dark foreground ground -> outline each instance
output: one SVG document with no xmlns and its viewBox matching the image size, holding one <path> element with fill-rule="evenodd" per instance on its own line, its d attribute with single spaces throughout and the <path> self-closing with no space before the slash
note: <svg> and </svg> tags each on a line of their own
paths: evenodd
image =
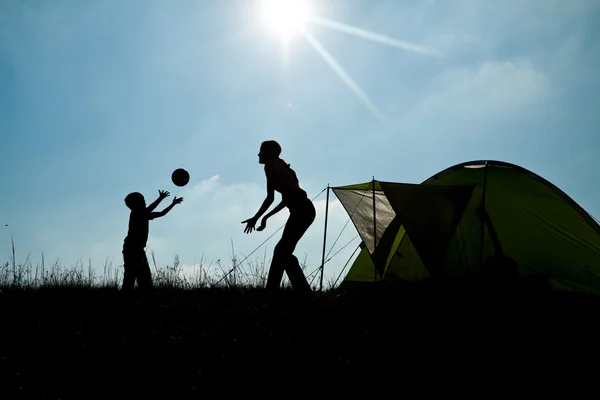
<svg viewBox="0 0 600 400">
<path fill-rule="evenodd" d="M 412 393 L 448 393 L 451 388 L 465 394 L 480 387 L 484 379 L 496 381 L 485 389 L 487 394 L 498 392 L 507 385 L 521 385 L 545 378 L 539 389 L 548 390 L 552 375 L 575 370 L 586 370 L 597 377 L 597 353 L 599 308 L 597 299 L 565 293 L 553 294 L 536 293 L 497 297 L 476 290 L 442 289 L 337 291 L 323 294 L 313 304 L 299 304 L 290 293 L 285 292 L 277 307 L 264 307 L 266 300 L 261 290 L 217 289 L 190 291 L 161 290 L 156 306 L 147 307 L 136 304 L 121 304 L 116 289 L 50 288 L 38 290 L 3 289 L 0 299 L 0 364 L 2 369 L 0 399 L 24 398 L 123 398 L 139 393 L 134 398 L 227 398 L 267 396 L 275 398 L 318 397 L 322 394 L 374 398 L 398 397 Z M 587 377 L 578 375 L 580 385 Z"/>
</svg>

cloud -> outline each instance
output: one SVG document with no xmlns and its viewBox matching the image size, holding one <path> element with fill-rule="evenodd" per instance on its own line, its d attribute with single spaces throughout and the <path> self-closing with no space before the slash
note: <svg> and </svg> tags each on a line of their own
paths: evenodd
<svg viewBox="0 0 600 400">
<path fill-rule="evenodd" d="M 510 59 L 449 66 L 422 85 L 415 94 L 413 103 L 400 109 L 392 127 L 386 133 L 386 138 L 379 143 L 378 155 L 381 160 L 381 169 L 388 170 L 388 166 L 398 158 L 400 148 L 403 163 L 411 166 L 404 171 L 395 172 L 388 180 L 402 179 L 417 183 L 442 169 L 459 162 L 487 157 L 510 160 L 519 157 L 514 149 L 530 149 L 527 140 L 533 140 L 535 133 L 547 119 L 540 117 L 547 113 L 552 101 L 557 97 L 553 80 L 539 66 L 526 59 Z M 428 171 L 418 178 L 414 171 Z"/>
<path fill-rule="evenodd" d="M 550 82 L 548 77 L 527 60 L 516 61 L 488 61 L 478 66 L 470 66 L 454 68 L 437 76 L 432 80 L 431 87 L 432 92 L 418 107 L 418 111 L 432 115 L 457 118 L 461 119 L 467 116 L 477 119 L 495 119 L 510 115 L 518 114 L 534 106 L 546 97 L 550 90 Z"/>
</svg>

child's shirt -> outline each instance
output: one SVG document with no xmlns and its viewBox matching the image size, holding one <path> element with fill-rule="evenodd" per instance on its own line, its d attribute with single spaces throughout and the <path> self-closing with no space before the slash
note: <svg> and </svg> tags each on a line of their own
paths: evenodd
<svg viewBox="0 0 600 400">
<path fill-rule="evenodd" d="M 154 215 L 146 209 L 136 211 L 131 211 L 129 221 L 128 233 L 124 241 L 124 245 L 129 247 L 131 246 L 139 248 L 145 248 L 147 243 L 149 228 L 149 221 L 154 219 Z"/>
</svg>

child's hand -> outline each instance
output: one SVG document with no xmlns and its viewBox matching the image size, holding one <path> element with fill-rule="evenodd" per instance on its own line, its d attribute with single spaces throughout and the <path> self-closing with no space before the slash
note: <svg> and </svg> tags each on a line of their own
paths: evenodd
<svg viewBox="0 0 600 400">
<path fill-rule="evenodd" d="M 159 198 L 163 199 L 169 196 L 171 194 L 167 191 L 159 190 Z"/>
<path fill-rule="evenodd" d="M 176 204 L 180 204 L 183 200 L 183 198 L 181 197 L 177 198 L 179 197 L 174 197 L 173 202 L 171 203 Z"/>
</svg>

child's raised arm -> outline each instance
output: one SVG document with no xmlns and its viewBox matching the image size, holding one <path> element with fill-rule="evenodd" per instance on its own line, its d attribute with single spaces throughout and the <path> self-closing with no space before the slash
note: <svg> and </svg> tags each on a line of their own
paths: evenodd
<svg viewBox="0 0 600 400">
<path fill-rule="evenodd" d="M 171 204 L 160 212 L 151 212 L 150 215 L 150 219 L 154 219 L 157 218 L 162 217 L 168 213 L 176 204 L 180 204 L 183 200 L 183 198 L 181 197 L 174 197 L 174 198 Z"/>
<path fill-rule="evenodd" d="M 152 212 L 164 198 L 168 197 L 171 194 L 167 191 L 159 190 L 159 197 L 152 203 L 147 207 L 147 211 L 150 212 Z"/>
</svg>

